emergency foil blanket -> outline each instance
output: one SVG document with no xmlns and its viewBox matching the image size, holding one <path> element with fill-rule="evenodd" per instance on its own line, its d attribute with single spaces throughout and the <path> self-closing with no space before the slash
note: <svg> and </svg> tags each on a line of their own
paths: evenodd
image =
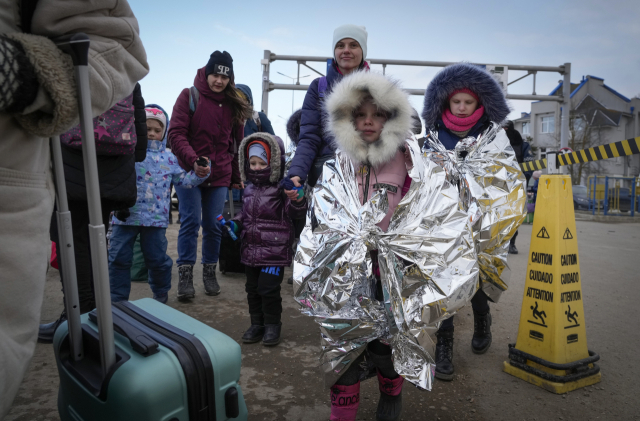
<svg viewBox="0 0 640 421">
<path fill-rule="evenodd" d="M 437 162 L 446 169 L 448 182 L 459 187 L 461 201 L 471 220 L 480 270 L 481 288 L 493 302 L 498 302 L 502 292 L 507 289 L 510 276 L 510 271 L 507 261 L 509 241 L 513 236 L 526 217 L 526 180 L 505 132 L 498 124 L 493 124 L 476 138 L 468 137 L 458 142 L 454 150 L 448 150 L 438 141 L 437 133 L 431 132 L 429 138 L 429 149 L 425 154 L 428 160 Z"/>
<path fill-rule="evenodd" d="M 409 139 L 406 145 L 414 163 L 409 172 L 412 182 L 408 192 L 394 211 L 387 233 L 376 225 L 385 217 L 388 207 L 386 189 L 378 190 L 364 205 L 360 200 L 355 168 L 350 159 L 339 150 L 334 159 L 325 163 L 321 178 L 313 193 L 313 204 L 309 210 L 306 227 L 301 235 L 294 262 L 294 296 L 303 313 L 316 318 L 321 330 L 321 363 L 325 376 L 325 386 L 330 387 L 365 350 L 368 342 L 378 339 L 392 347 L 395 370 L 406 379 L 419 387 L 430 390 L 434 379 L 435 333 L 441 322 L 469 302 L 479 286 L 479 268 L 469 218 L 461 203 L 457 187 L 448 181 L 446 171 L 423 154 L 415 140 Z M 377 300 L 372 257 L 377 255 L 380 270 L 383 300 Z"/>
</svg>

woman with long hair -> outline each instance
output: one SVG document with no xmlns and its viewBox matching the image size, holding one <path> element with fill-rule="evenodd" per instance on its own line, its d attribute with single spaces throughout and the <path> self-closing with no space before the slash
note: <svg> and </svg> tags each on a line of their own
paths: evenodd
<svg viewBox="0 0 640 421">
<path fill-rule="evenodd" d="M 207 174 L 207 167 L 211 164 L 211 176 L 197 188 L 187 189 L 176 187 L 179 200 L 181 223 L 178 239 L 178 261 L 179 278 L 177 298 L 182 301 L 195 297 L 193 282 L 193 267 L 196 261 L 198 236 L 201 225 L 203 230 L 202 249 L 203 279 L 205 294 L 218 295 L 220 291 L 215 272 L 220 249 L 221 231 L 215 217 L 222 213 L 229 187 L 242 188 L 239 169 L 237 148 L 243 138 L 245 120 L 251 116 L 251 110 L 248 104 L 239 94 L 235 86 L 232 56 L 227 52 L 214 51 L 211 55 L 207 65 L 197 71 L 193 88 L 183 90 L 174 105 L 170 125 L 169 138 L 173 153 L 177 156 L 180 166 L 187 171 L 194 170 L 199 177 Z"/>
</svg>

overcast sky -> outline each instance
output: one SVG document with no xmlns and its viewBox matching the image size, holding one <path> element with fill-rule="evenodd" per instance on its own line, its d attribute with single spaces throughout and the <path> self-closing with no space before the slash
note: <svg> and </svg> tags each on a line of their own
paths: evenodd
<svg viewBox="0 0 640 421">
<path fill-rule="evenodd" d="M 467 61 L 479 63 L 558 66 L 566 62 L 572 63 L 572 83 L 588 74 L 604 78 L 606 84 L 629 98 L 640 94 L 640 0 L 520 1 L 386 1 L 221 1 L 129 0 L 138 19 L 151 70 L 141 83 L 146 103 L 158 103 L 170 113 L 181 90 L 192 85 L 197 69 L 204 66 L 213 50 L 227 50 L 233 57 L 236 82 L 251 86 L 256 110 L 261 108 L 261 61 L 265 48 L 282 55 L 332 56 L 332 35 L 335 27 L 348 23 L 366 26 L 368 33 L 368 58 L 440 61 Z M 285 138 L 285 121 L 292 112 L 292 91 L 272 91 L 269 96 L 269 115 L 277 135 Z M 439 68 L 388 66 L 387 73 L 400 80 L 403 87 L 424 89 Z M 296 77 L 297 67 L 293 62 L 276 61 L 271 64 L 271 82 L 290 83 L 279 72 Z M 538 94 L 548 94 L 563 76 L 557 73 L 538 73 L 536 90 Z M 511 93 L 532 94 L 532 81 L 529 77 L 508 87 Z M 513 119 L 531 108 L 528 101 L 511 101 Z M 306 85 L 318 75 L 301 66 L 300 76 L 313 75 L 300 81 Z M 300 109 L 305 92 L 296 91 L 293 108 Z M 412 96 L 412 104 L 420 112 L 422 108 L 422 97 Z M 509 81 L 526 73 L 510 71 Z M 309 63 L 324 74 L 325 64 Z M 372 66 L 372 70 L 382 72 L 381 66 Z"/>
</svg>

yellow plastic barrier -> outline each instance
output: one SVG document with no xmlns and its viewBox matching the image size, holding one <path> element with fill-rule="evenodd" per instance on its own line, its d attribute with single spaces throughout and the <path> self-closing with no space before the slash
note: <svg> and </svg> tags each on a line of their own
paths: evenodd
<svg viewBox="0 0 640 421">
<path fill-rule="evenodd" d="M 516 345 L 510 345 L 509 360 L 504 362 L 504 371 L 510 374 L 554 393 L 564 393 L 599 382 L 601 377 L 599 368 L 595 363 L 600 357 L 587 349 L 586 320 L 583 307 L 577 236 L 570 175 L 545 175 L 540 178 L 537 197 L 536 216 L 534 220 L 525 288 Z"/>
</svg>

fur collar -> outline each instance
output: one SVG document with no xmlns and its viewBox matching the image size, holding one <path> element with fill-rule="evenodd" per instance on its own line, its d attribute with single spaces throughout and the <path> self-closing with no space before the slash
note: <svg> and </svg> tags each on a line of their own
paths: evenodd
<svg viewBox="0 0 640 421">
<path fill-rule="evenodd" d="M 445 67 L 432 79 L 425 93 L 422 116 L 427 128 L 433 127 L 448 105 L 448 96 L 457 89 L 468 88 L 478 95 L 481 103 L 485 108 L 485 115 L 492 121 L 498 124 L 502 123 L 510 112 L 503 90 L 491 74 L 479 66 L 462 62 Z"/>
<path fill-rule="evenodd" d="M 399 87 L 398 83 L 382 75 L 371 72 L 359 71 L 346 76 L 334 86 L 329 96 L 325 99 L 324 108 L 326 115 L 326 129 L 334 135 L 334 144 L 356 163 L 367 163 L 375 167 L 379 166 L 391 160 L 411 135 L 413 109 L 410 104 L 406 93 Z M 352 115 L 354 110 L 361 104 L 363 99 L 369 94 L 377 106 L 390 114 L 378 141 L 371 144 L 364 142 L 355 128 Z"/>
<path fill-rule="evenodd" d="M 271 159 L 269 165 L 271 169 L 271 173 L 269 178 L 269 182 L 276 183 L 282 178 L 282 153 L 283 147 L 281 139 L 264 132 L 257 132 L 243 139 L 239 148 L 239 167 L 242 181 L 245 182 L 247 181 L 245 164 L 246 160 L 246 148 L 249 143 L 254 140 L 260 140 L 267 143 L 271 150 Z"/>
</svg>

